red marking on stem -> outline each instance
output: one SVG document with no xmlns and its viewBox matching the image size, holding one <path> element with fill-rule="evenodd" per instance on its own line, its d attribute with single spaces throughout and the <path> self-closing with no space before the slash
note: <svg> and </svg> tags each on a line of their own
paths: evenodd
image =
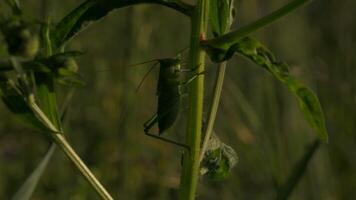
<svg viewBox="0 0 356 200">
<path fill-rule="evenodd" d="M 204 41 L 206 38 L 205 33 L 200 33 L 200 37 L 199 35 L 200 41 Z"/>
</svg>

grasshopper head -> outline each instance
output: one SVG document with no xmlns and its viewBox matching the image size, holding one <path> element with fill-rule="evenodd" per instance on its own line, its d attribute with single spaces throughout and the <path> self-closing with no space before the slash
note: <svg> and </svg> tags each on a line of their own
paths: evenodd
<svg viewBox="0 0 356 200">
<path fill-rule="evenodd" d="M 166 58 L 168 59 L 164 59 L 160 60 L 160 67 L 166 71 L 167 71 L 171 74 L 173 74 L 178 75 L 181 69 L 180 61 L 181 63 L 180 59 L 174 58 Z"/>
</svg>

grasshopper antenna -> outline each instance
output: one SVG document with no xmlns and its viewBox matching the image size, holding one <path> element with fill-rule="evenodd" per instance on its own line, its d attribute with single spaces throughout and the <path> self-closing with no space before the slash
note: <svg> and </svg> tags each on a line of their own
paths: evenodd
<svg viewBox="0 0 356 200">
<path fill-rule="evenodd" d="M 136 63 L 124 66 L 127 67 L 132 67 L 141 65 L 154 62 L 160 62 L 158 61 L 163 59 L 159 59 L 155 58 L 155 59 L 148 60 L 143 62 Z M 186 47 L 178 51 L 176 55 L 179 56 L 183 53 L 187 51 L 189 48 L 190 47 Z M 106 72 L 112 70 L 110 69 L 104 69 L 95 71 L 96 72 Z M 150 69 L 148 73 L 153 70 L 151 69 Z M 144 79 L 145 79 L 147 75 L 145 75 Z M 153 69 L 153 66 L 155 66 L 154 64 L 152 67 Z M 140 85 L 142 84 L 141 82 Z"/>
<path fill-rule="evenodd" d="M 178 51 L 176 55 L 179 55 L 187 51 L 190 47 L 186 47 Z"/>
<path fill-rule="evenodd" d="M 153 59 L 142 62 L 129 65 L 126 66 L 128 67 L 132 67 L 145 64 L 155 62 L 157 62 L 161 59 L 154 58 L 156 59 Z"/>
<path fill-rule="evenodd" d="M 155 63 L 153 64 L 148 71 L 147 71 L 137 87 L 135 91 L 136 94 L 142 86 L 145 80 L 148 76 L 150 73 L 159 62 L 157 62 Z M 144 62 L 147 63 L 150 61 L 148 61 Z M 150 62 L 151 62 L 155 61 L 153 60 L 151 61 Z M 157 61 L 157 59 L 155 60 Z"/>
<path fill-rule="evenodd" d="M 133 67 L 145 64 L 155 62 L 157 62 L 161 59 L 153 59 L 151 60 L 150 60 L 138 63 L 127 65 L 123 67 Z M 94 71 L 96 72 L 105 72 L 113 70 L 111 69 L 103 69 L 99 70 Z"/>
</svg>

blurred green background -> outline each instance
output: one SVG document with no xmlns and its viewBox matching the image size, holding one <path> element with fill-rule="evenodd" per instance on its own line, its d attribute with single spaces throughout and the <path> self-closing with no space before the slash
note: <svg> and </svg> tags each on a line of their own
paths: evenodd
<svg viewBox="0 0 356 200">
<path fill-rule="evenodd" d="M 181 153 L 180 149 L 145 136 L 141 125 L 155 112 L 156 104 L 155 91 L 158 71 L 154 70 L 138 93 L 134 90 L 149 66 L 125 67 L 130 64 L 155 58 L 169 57 L 188 45 L 190 28 L 188 19 L 176 12 L 155 5 L 141 5 L 115 11 L 98 23 L 91 26 L 70 42 L 68 49 L 85 51 L 85 55 L 79 57 L 80 72 L 88 83 L 83 87 L 76 88 L 65 126 L 68 139 L 79 154 L 113 195 L 122 199 L 176 199 L 179 181 Z M 316 91 L 325 112 L 330 138 L 329 144 L 323 144 L 313 158 L 304 176 L 289 199 L 332 200 L 350 200 L 356 198 L 356 58 L 355 54 L 356 38 L 355 1 L 318 0 L 266 28 L 253 35 L 276 53 L 278 58 L 290 64 L 292 73 Z M 235 149 L 239 156 L 239 162 L 227 179 L 221 182 L 212 182 L 203 177 L 200 182 L 197 199 L 211 200 L 220 199 L 273 199 L 276 194 L 276 188 L 286 179 L 294 164 L 302 155 L 306 147 L 315 138 L 315 134 L 305 121 L 292 94 L 264 70 L 241 57 L 235 56 L 229 63 L 215 130 L 221 139 Z M 35 167 L 50 146 L 49 140 L 42 135 L 29 129 L 16 119 L 1 102 L 0 110 L 0 199 L 9 199 Z M 32 199 L 98 199 L 95 193 L 62 153 L 57 150 Z M 237 15 L 233 28 L 237 28 L 249 23 L 288 2 L 287 0 L 260 1 L 254 0 L 237 0 L 235 4 Z M 49 14 L 53 21 L 58 21 L 82 1 L 64 0 L 59 1 L 37 0 L 21 1 L 27 13 L 39 17 Z M 178 140 L 184 140 L 184 114 L 187 108 L 185 103 L 180 119 L 168 135 Z M 211 99 L 211 90 L 216 67 L 209 61 L 206 83 L 206 108 Z M 69 89 L 59 86 L 60 101 Z M 0 12 L 7 12 L 4 1 L 0 1 Z"/>
</svg>

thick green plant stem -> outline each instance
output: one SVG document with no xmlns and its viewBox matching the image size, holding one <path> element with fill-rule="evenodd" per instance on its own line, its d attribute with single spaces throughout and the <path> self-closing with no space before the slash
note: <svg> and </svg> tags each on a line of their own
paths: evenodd
<svg viewBox="0 0 356 200">
<path fill-rule="evenodd" d="M 277 20 L 290 13 L 296 9 L 312 1 L 313 0 L 295 0 L 284 6 L 270 14 L 264 17 L 235 31 L 226 34 L 214 39 L 204 41 L 203 44 L 212 46 L 218 48 L 226 49 L 233 44 L 237 42 L 243 37 L 261 28 L 271 24 Z"/>
<path fill-rule="evenodd" d="M 191 150 L 183 155 L 183 167 L 182 171 L 179 195 L 179 200 L 194 200 L 196 192 L 198 179 L 199 179 L 199 159 L 202 123 L 203 102 L 204 86 L 204 75 L 200 75 L 190 84 L 189 95 L 189 108 L 187 134 L 187 143 Z M 200 45 L 200 40 L 204 39 L 206 33 L 208 20 L 209 0 L 199 0 L 192 15 L 190 50 L 190 58 L 189 62 L 191 69 L 197 68 L 196 72 L 199 73 L 203 72 L 205 67 L 205 53 Z"/>
<path fill-rule="evenodd" d="M 204 154 L 208 145 L 209 140 L 213 131 L 214 124 L 220 100 L 223 85 L 225 74 L 227 63 L 227 61 L 226 61 L 219 63 L 217 75 L 215 80 L 214 87 L 213 99 L 210 108 L 208 115 L 207 128 L 206 126 L 205 134 L 200 154 L 200 159 L 199 157 L 200 162 L 203 160 Z"/>
<path fill-rule="evenodd" d="M 61 132 L 47 117 L 44 112 L 40 109 L 33 99 L 31 102 L 30 100 L 30 105 L 33 110 L 36 114 L 39 119 L 52 131 L 51 135 L 54 141 L 58 146 L 67 156 L 74 164 L 76 167 L 91 185 L 96 191 L 100 197 L 104 200 L 113 200 L 113 199 L 110 195 L 88 168 L 81 159 L 76 153 L 67 141 L 64 136 Z"/>
</svg>

